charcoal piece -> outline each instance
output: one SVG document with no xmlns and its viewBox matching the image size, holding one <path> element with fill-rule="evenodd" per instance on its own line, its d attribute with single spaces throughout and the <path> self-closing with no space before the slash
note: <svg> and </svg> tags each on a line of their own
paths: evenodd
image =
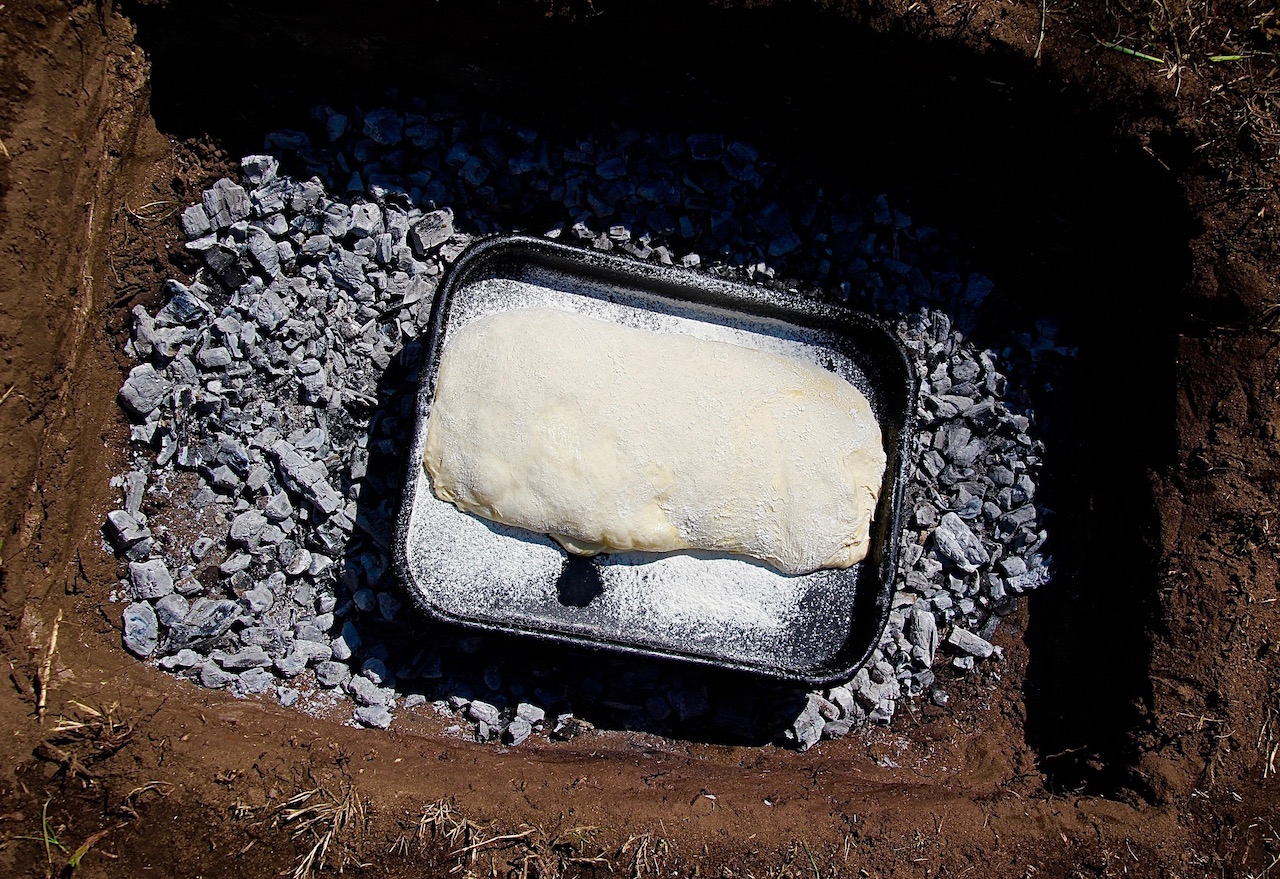
<svg viewBox="0 0 1280 879">
<path fill-rule="evenodd" d="M 912 608 L 907 617 L 904 629 L 906 637 L 913 647 L 921 651 L 920 662 L 927 668 L 931 667 L 939 642 L 939 636 L 935 619 L 933 613 L 918 601 Z"/>
<path fill-rule="evenodd" d="M 453 234 L 453 212 L 449 209 L 428 212 L 409 229 L 407 236 L 408 242 L 417 256 L 424 259 L 435 253 Z"/>
<path fill-rule="evenodd" d="M 383 619 L 389 621 L 394 620 L 401 608 L 401 602 L 388 592 L 380 592 L 377 597 L 377 601 L 380 613 Z"/>
<path fill-rule="evenodd" d="M 404 121 L 394 110 L 387 108 L 380 108 L 370 111 L 364 115 L 363 131 L 364 135 L 380 145 L 387 146 L 393 146 L 401 141 L 404 131 Z"/>
<path fill-rule="evenodd" d="M 145 602 L 135 602 L 125 608 L 123 614 L 123 644 L 129 651 L 140 658 L 147 658 L 155 651 L 158 641 L 158 622 L 156 614 L 151 605 Z"/>
<path fill-rule="evenodd" d="M 248 610 L 256 615 L 261 615 L 267 613 L 275 603 L 275 597 L 269 588 L 261 585 L 248 591 L 242 596 L 242 600 Z"/>
<path fill-rule="evenodd" d="M 362 664 L 361 674 L 375 684 L 381 686 L 387 684 L 393 679 L 384 661 L 377 657 L 371 657 Z"/>
<path fill-rule="evenodd" d="M 325 208 L 322 218 L 322 233 L 332 239 L 341 239 L 347 234 L 351 226 L 351 208 L 343 202 L 333 202 Z"/>
<path fill-rule="evenodd" d="M 953 512 L 944 514 L 933 534 L 934 545 L 941 554 L 965 572 L 973 572 L 990 561 L 990 556 L 979 539 L 958 515 Z"/>
<path fill-rule="evenodd" d="M 546 711 L 539 706 L 526 702 L 521 702 L 517 705 L 516 712 L 516 716 L 525 721 L 532 726 L 536 725 L 545 721 L 546 717 Z"/>
<path fill-rule="evenodd" d="M 222 668 L 230 670 L 242 670 L 250 668 L 260 668 L 270 665 L 272 661 L 262 647 L 254 645 L 245 647 L 235 653 L 227 653 L 223 651 L 215 651 L 211 656 Z"/>
<path fill-rule="evenodd" d="M 853 727 L 854 721 L 850 719 L 840 719 L 838 720 L 829 720 L 824 723 L 821 734 L 821 738 L 827 740 L 843 738 L 849 734 Z"/>
<path fill-rule="evenodd" d="M 275 678 L 267 669 L 260 667 L 254 667 L 240 673 L 238 677 L 238 691 L 247 694 L 261 694 L 273 688 L 276 684 Z"/>
<path fill-rule="evenodd" d="M 346 684 L 346 689 L 349 694 L 358 704 L 367 706 L 380 705 L 390 705 L 394 700 L 394 693 L 388 689 L 380 687 L 366 677 L 360 676 L 353 676 Z"/>
<path fill-rule="evenodd" d="M 247 181 L 258 187 L 268 184 L 275 180 L 278 172 L 278 162 L 273 156 L 256 154 L 242 157 L 240 164 L 242 174 Z"/>
<path fill-rule="evenodd" d="M 246 544 L 253 544 L 267 525 L 267 518 L 256 510 L 249 510 L 238 515 L 233 519 L 230 529 L 230 539 Z"/>
<path fill-rule="evenodd" d="M 124 510 L 115 510 L 108 513 L 105 528 L 109 540 L 118 551 L 125 551 L 145 541 L 150 541 L 151 531 L 133 515 Z"/>
<path fill-rule="evenodd" d="M 366 726 L 379 729 L 387 729 L 392 721 L 392 716 L 386 705 L 364 705 L 356 708 L 354 715 L 357 721 Z"/>
<path fill-rule="evenodd" d="M 119 400 L 129 412 L 139 418 L 144 418 L 159 405 L 161 401 L 172 388 L 172 384 L 149 363 L 143 363 L 133 368 L 119 392 Z"/>
<path fill-rule="evenodd" d="M 158 600 L 155 605 L 158 621 L 167 629 L 179 623 L 188 615 L 190 608 L 187 599 L 178 593 L 169 593 Z"/>
<path fill-rule="evenodd" d="M 994 651 L 993 645 L 976 634 L 958 626 L 954 626 L 948 636 L 947 642 L 961 652 L 970 656 L 985 659 L 990 657 Z"/>
<path fill-rule="evenodd" d="M 529 738 L 532 733 L 532 726 L 528 721 L 520 717 L 515 717 L 503 732 L 503 741 L 507 744 L 513 747 L 520 745 Z"/>
<path fill-rule="evenodd" d="M 275 460 L 281 476 L 287 487 L 301 495 L 313 506 L 324 515 L 331 515 L 342 507 L 342 498 L 328 481 L 327 471 L 323 464 L 307 459 L 285 440 L 278 440 L 270 447 L 270 455 Z"/>
<path fill-rule="evenodd" d="M 200 668 L 200 681 L 202 686 L 211 689 L 222 689 L 237 680 L 237 676 L 224 670 L 214 661 L 210 659 L 205 661 Z"/>
<path fill-rule="evenodd" d="M 788 730 L 789 738 L 793 739 L 798 750 L 805 751 L 821 740 L 823 728 L 826 722 L 821 715 L 819 705 L 819 698 L 814 694 L 809 694 L 804 708 Z"/>
<path fill-rule="evenodd" d="M 358 631 L 352 621 L 346 621 L 338 637 L 331 642 L 332 651 L 335 659 L 344 660 L 350 659 L 354 652 L 360 648 L 361 640 Z"/>
<path fill-rule="evenodd" d="M 168 633 L 167 650 L 189 646 L 198 641 L 211 640 L 225 634 L 239 614 L 241 609 L 237 602 L 227 599 L 212 601 L 205 599 L 200 599 L 192 603 L 190 612 L 181 622 L 171 627 Z"/>
<path fill-rule="evenodd" d="M 332 660 L 326 660 L 317 664 L 315 672 L 317 682 L 321 687 L 330 688 L 343 686 L 352 674 L 346 663 Z"/>
<path fill-rule="evenodd" d="M 202 205 L 197 204 L 191 206 L 184 210 L 181 216 L 181 223 L 184 235 L 189 239 L 196 239 L 209 233 L 212 229 L 211 223 Z"/>
<path fill-rule="evenodd" d="M 294 509 L 285 492 L 277 492 L 268 502 L 262 511 L 263 515 L 272 522 L 282 522 L 294 514 Z"/>
<path fill-rule="evenodd" d="M 204 657 L 194 651 L 187 648 L 183 648 L 174 654 L 166 656 L 160 659 L 158 665 L 167 670 L 183 669 L 192 667 L 204 661 Z"/>
<path fill-rule="evenodd" d="M 319 258 L 325 256 L 332 248 L 332 240 L 328 235 L 318 234 L 308 238 L 299 251 L 300 256 L 308 258 Z"/>
<path fill-rule="evenodd" d="M 364 239 L 379 233 L 382 228 L 382 212 L 376 204 L 357 204 L 352 209 L 350 232 L 355 239 Z"/>
<path fill-rule="evenodd" d="M 227 178 L 221 178 L 209 189 L 204 191 L 202 198 L 202 206 L 210 224 L 215 229 L 222 229 L 247 218 L 251 211 L 251 204 L 245 189 Z"/>
<path fill-rule="evenodd" d="M 174 592 L 174 582 L 166 564 L 163 559 L 157 558 L 144 562 L 133 562 L 129 564 L 130 579 L 132 586 L 130 593 L 135 600 L 153 600 Z"/>
<path fill-rule="evenodd" d="M 998 562 L 998 566 L 1003 573 L 1008 577 L 1016 577 L 1026 573 L 1027 569 L 1026 562 L 1020 557 L 1015 555 L 1003 558 Z"/>
<path fill-rule="evenodd" d="M 496 706 L 484 701 L 474 700 L 467 705 L 466 715 L 470 720 L 487 724 L 491 727 L 496 727 L 500 724 L 499 712 Z"/>
<path fill-rule="evenodd" d="M 275 241 L 264 231 L 259 231 L 255 234 L 250 234 L 246 249 L 252 259 L 263 271 L 269 277 L 273 276 L 280 270 L 280 255 Z"/>
</svg>

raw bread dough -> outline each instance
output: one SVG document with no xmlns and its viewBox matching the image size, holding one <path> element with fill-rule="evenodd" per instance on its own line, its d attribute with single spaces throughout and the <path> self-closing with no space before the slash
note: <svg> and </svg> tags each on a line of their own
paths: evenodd
<svg viewBox="0 0 1280 879">
<path fill-rule="evenodd" d="M 626 327 L 569 312 L 533 307 L 479 317 L 447 336 L 429 420 L 424 463 L 438 497 L 480 517 L 553 535 L 569 552 L 709 550 L 743 554 L 766 561 L 788 575 L 853 565 L 867 554 L 870 524 L 886 464 L 879 427 L 864 395 L 841 377 L 812 364 L 735 345 Z"/>
</svg>

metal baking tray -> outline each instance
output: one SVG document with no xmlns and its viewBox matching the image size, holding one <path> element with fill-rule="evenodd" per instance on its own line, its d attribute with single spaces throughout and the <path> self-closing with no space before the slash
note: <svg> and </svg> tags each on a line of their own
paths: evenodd
<svg viewBox="0 0 1280 879">
<path fill-rule="evenodd" d="M 917 392 L 915 374 L 896 335 L 869 315 L 700 273 L 532 237 L 504 236 L 479 240 L 460 255 L 437 290 L 419 378 L 418 404 L 394 546 L 396 571 L 411 600 L 430 617 L 460 626 L 630 654 L 673 659 L 748 672 L 811 686 L 822 686 L 851 677 L 877 645 L 890 611 L 903 494 Z M 455 330 L 485 313 L 530 307 L 551 307 L 579 312 L 626 325 L 720 340 L 809 360 L 841 375 L 865 393 L 880 424 L 888 461 L 867 559 L 850 568 L 789 577 L 750 559 L 706 552 L 605 554 L 588 559 L 571 556 L 548 536 L 485 521 L 436 498 L 421 462 L 441 352 Z"/>
</svg>

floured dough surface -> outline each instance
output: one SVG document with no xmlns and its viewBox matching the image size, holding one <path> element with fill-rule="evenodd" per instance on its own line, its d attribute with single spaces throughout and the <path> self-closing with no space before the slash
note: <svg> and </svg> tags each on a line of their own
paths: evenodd
<svg viewBox="0 0 1280 879">
<path fill-rule="evenodd" d="M 812 364 L 735 345 L 631 328 L 565 311 L 531 307 L 479 317 L 446 337 L 429 421 L 424 463 L 437 496 L 461 509 L 495 521 L 553 535 L 570 552 L 708 550 L 748 555 L 791 575 L 851 566 L 867 556 L 870 526 L 886 463 L 879 427 L 865 397 L 843 378 Z"/>
</svg>

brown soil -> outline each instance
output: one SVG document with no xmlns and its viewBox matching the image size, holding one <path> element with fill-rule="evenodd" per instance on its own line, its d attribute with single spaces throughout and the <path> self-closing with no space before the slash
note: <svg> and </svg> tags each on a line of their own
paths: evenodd
<svg viewBox="0 0 1280 879">
<path fill-rule="evenodd" d="M 0 433 L 0 515 L 4 532 L 0 648 L 9 675 L 0 692 L 0 875 L 287 875 L 341 809 L 288 820 L 289 798 L 316 789 L 360 805 L 328 847 L 327 866 L 398 875 L 444 875 L 459 864 L 478 875 L 634 874 L 875 876 L 1280 875 L 1280 597 L 1272 517 L 1276 515 L 1280 229 L 1276 56 L 1280 16 L 1258 3 L 1149 2 L 1106 9 L 1021 0 L 692 5 L 603 3 L 307 4 L 188 3 L 66 6 L 53 0 L 11 0 L 0 7 Z M 510 751 L 460 741 L 428 710 L 383 734 L 194 688 L 133 660 L 120 647 L 118 608 L 105 600 L 119 573 L 97 530 L 116 497 L 107 480 L 122 469 L 125 427 L 115 401 L 131 307 L 153 303 L 164 277 L 189 270 L 174 214 L 270 130 L 298 123 L 314 101 L 376 101 L 389 84 L 411 94 L 445 88 L 548 126 L 582 118 L 724 128 L 748 135 L 833 181 L 894 192 L 940 228 L 957 229 L 974 262 L 997 279 L 1006 315 L 1056 314 L 1081 352 L 1073 374 L 1041 404 L 1050 423 L 1068 424 L 1047 491 L 1058 511 L 1060 577 L 998 630 L 1008 661 L 974 679 L 951 681 L 952 709 L 913 705 L 886 731 L 797 753 L 602 731 Z M 1106 40 L 1167 62 L 1157 63 L 1102 45 Z"/>
</svg>

